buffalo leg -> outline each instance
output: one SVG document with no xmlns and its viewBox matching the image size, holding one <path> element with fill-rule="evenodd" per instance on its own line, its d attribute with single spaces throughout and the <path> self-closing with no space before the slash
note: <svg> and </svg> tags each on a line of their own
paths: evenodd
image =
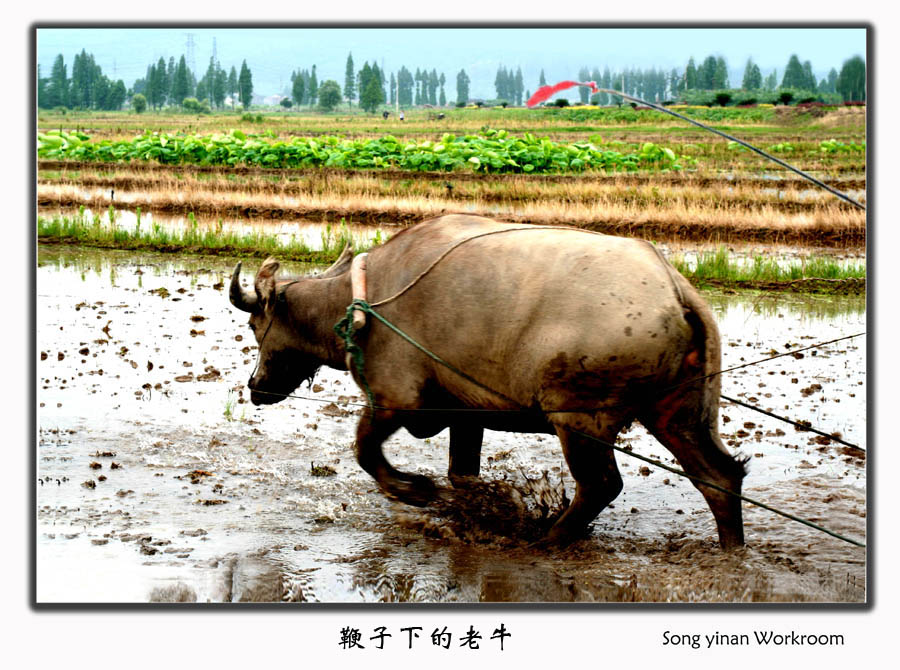
<svg viewBox="0 0 900 670">
<path fill-rule="evenodd" d="M 484 431 L 481 426 L 470 423 L 455 423 L 450 426 L 450 438 L 448 475 L 453 485 L 464 483 L 464 478 L 478 476 L 480 471 L 480 458 Z"/>
<path fill-rule="evenodd" d="M 741 546 L 744 542 L 741 502 L 736 496 L 725 493 L 721 489 L 740 494 L 745 470 L 743 463 L 729 454 L 720 439 L 714 421 L 702 418 L 702 409 L 695 393 L 682 396 L 671 394 L 658 403 L 652 416 L 641 418 L 646 428 L 674 455 L 685 472 L 690 475 L 721 488 L 715 488 L 692 479 L 694 486 L 701 492 L 710 508 L 716 521 L 720 545 L 725 549 Z"/>
<path fill-rule="evenodd" d="M 428 477 L 401 472 L 392 466 L 386 459 L 382 450 L 383 442 L 401 426 L 393 412 L 377 411 L 365 413 L 359 421 L 355 446 L 357 459 L 361 467 L 373 477 L 386 494 L 410 505 L 423 506 L 432 500 L 436 491 L 434 484 Z"/>
<path fill-rule="evenodd" d="M 557 426 L 556 431 L 561 442 L 566 460 L 576 484 L 575 495 L 570 505 L 550 530 L 544 542 L 548 544 L 567 544 L 583 534 L 587 527 L 596 517 L 622 490 L 623 482 L 611 449 L 583 434 L 579 428 L 572 430 L 564 426 Z M 618 425 L 597 432 L 597 437 L 608 443 L 614 443 L 619 429 Z"/>
</svg>

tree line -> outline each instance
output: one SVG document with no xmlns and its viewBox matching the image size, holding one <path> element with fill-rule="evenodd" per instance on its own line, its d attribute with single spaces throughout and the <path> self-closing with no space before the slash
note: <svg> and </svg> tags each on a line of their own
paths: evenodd
<svg viewBox="0 0 900 670">
<path fill-rule="evenodd" d="M 722 91 L 731 89 L 727 63 L 723 57 L 710 55 L 697 64 L 692 56 L 683 69 L 674 68 L 668 71 L 657 69 L 627 69 L 612 71 L 607 67 L 602 72 L 597 68 L 582 67 L 577 74 L 580 81 L 596 81 L 599 87 L 619 90 L 626 94 L 653 102 L 673 101 L 692 98 L 691 93 L 698 92 Z M 801 62 L 795 53 L 789 59 L 780 82 L 775 69 L 764 78 L 758 66 L 750 58 L 745 66 L 740 89 L 748 91 L 767 91 L 792 90 L 813 95 L 837 95 L 844 101 L 865 101 L 865 61 L 858 55 L 845 61 L 839 73 L 834 67 L 827 76 L 817 81 L 810 61 Z M 590 95 L 588 88 L 582 87 L 577 91 L 581 102 L 602 105 L 621 103 L 621 97 L 605 93 Z M 539 85 L 547 84 L 542 70 Z M 501 87 L 497 85 L 497 97 L 503 97 Z M 498 82 L 501 76 L 502 67 L 498 72 Z"/>
<path fill-rule="evenodd" d="M 119 110 L 130 100 L 136 110 L 177 106 L 189 111 L 206 112 L 239 102 L 245 110 L 252 103 L 253 77 L 245 59 L 239 70 L 233 65 L 227 72 L 213 57 L 199 79 L 188 66 L 184 55 L 178 60 L 161 58 L 147 67 L 146 74 L 127 89 L 122 80 L 112 81 L 103 72 L 92 56 L 83 49 L 74 59 L 70 77 L 62 53 L 55 60 L 49 76 L 44 77 L 38 68 L 37 102 L 40 108 Z M 415 72 L 404 66 L 388 75 L 374 60 L 357 69 L 351 53 L 347 56 L 343 88 L 332 78 L 320 83 L 316 65 L 292 71 L 284 106 L 316 105 L 330 111 L 343 101 L 372 113 L 385 104 L 409 107 L 428 105 L 442 107 L 448 104 L 445 73 L 416 67 Z M 602 88 L 614 89 L 653 102 L 702 99 L 696 96 L 702 92 L 724 92 L 731 89 L 726 59 L 711 55 L 697 63 L 692 56 L 683 69 L 631 68 L 617 70 L 583 67 L 577 72 L 580 81 L 594 81 Z M 866 62 L 858 55 L 845 61 L 839 73 L 834 67 L 818 82 L 810 63 L 792 54 L 779 81 L 776 69 L 764 77 L 752 58 L 746 62 L 740 88 L 745 91 L 796 91 L 804 95 L 790 94 L 795 101 L 818 95 L 849 101 L 865 101 Z M 522 70 L 499 65 L 495 79 L 496 104 L 522 105 L 531 93 L 525 89 Z M 609 105 L 623 102 L 620 97 L 605 93 L 592 94 L 583 86 L 576 92 L 583 104 Z M 463 68 L 456 75 L 456 106 L 469 104 L 471 79 Z M 547 83 L 543 69 L 539 76 L 539 87 Z"/>
<path fill-rule="evenodd" d="M 227 73 L 215 59 L 211 58 L 208 68 L 199 79 L 187 65 L 184 54 L 177 63 L 173 56 L 167 61 L 162 57 L 147 67 L 145 76 L 136 80 L 131 88 L 127 88 L 121 79 L 113 82 L 104 74 L 92 55 L 83 51 L 75 57 L 72 67 L 71 77 L 67 76 L 67 68 L 62 53 L 56 57 L 49 77 L 43 78 L 38 67 L 37 100 L 38 108 L 49 109 L 61 107 L 71 109 L 120 110 L 129 99 L 136 111 L 142 111 L 147 107 L 158 109 L 168 106 L 177 106 L 192 111 L 209 111 L 213 108 L 224 108 L 229 96 L 233 108 L 236 100 L 246 109 L 251 104 L 253 88 L 252 73 L 244 60 L 239 73 L 233 65 Z"/>
<path fill-rule="evenodd" d="M 398 105 L 402 107 L 420 106 L 424 105 L 443 106 L 448 103 L 445 88 L 446 76 L 433 68 L 430 72 L 426 69 L 417 68 L 414 73 L 404 65 L 395 73 L 390 73 L 389 79 L 374 59 L 370 66 L 367 60 L 360 70 L 356 70 L 351 51 L 346 62 L 343 93 L 343 98 L 351 107 L 355 100 L 362 109 L 373 112 L 382 104 Z"/>
<path fill-rule="evenodd" d="M 129 95 L 123 80 L 112 81 L 104 74 L 92 55 L 84 50 L 73 59 L 71 77 L 68 76 L 67 67 L 61 54 L 57 56 L 48 77 L 42 77 L 39 66 L 37 74 L 37 103 L 40 108 L 54 108 L 58 107 L 103 110 L 116 110 L 121 109 Z"/>
<path fill-rule="evenodd" d="M 207 68 L 199 80 L 188 66 L 184 55 L 176 62 L 172 56 L 167 63 L 162 56 L 156 63 L 149 65 L 145 76 L 135 81 L 132 90 L 133 97 L 141 96 L 151 108 L 158 109 L 167 106 L 178 106 L 190 111 L 207 111 L 225 108 L 228 98 L 233 109 L 237 100 L 245 110 L 251 105 L 253 90 L 252 73 L 244 59 L 239 73 L 234 65 L 227 73 L 216 59 L 211 57 Z"/>
</svg>

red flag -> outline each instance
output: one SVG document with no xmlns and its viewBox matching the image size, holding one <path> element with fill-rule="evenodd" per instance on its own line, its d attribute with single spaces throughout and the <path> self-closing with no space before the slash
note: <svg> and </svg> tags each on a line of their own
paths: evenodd
<svg viewBox="0 0 900 670">
<path fill-rule="evenodd" d="M 539 88 L 526 103 L 527 107 L 533 107 L 543 102 L 559 91 L 578 86 L 587 86 L 591 88 L 591 93 L 598 93 L 599 89 L 594 81 L 588 82 L 581 82 L 566 80 L 553 85 L 546 85 Z"/>
</svg>

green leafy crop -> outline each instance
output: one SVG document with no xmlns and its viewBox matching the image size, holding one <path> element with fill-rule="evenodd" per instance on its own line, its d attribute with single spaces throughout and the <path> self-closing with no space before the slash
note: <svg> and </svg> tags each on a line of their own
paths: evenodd
<svg viewBox="0 0 900 670">
<path fill-rule="evenodd" d="M 240 131 L 206 136 L 147 133 L 132 140 L 90 142 L 86 136 L 53 131 L 38 135 L 38 157 L 47 159 L 109 162 L 128 161 L 154 161 L 164 164 L 241 165 L 275 168 L 329 167 L 351 169 L 393 168 L 402 170 L 435 171 L 469 170 L 487 173 L 563 173 L 593 171 L 676 170 L 695 163 L 694 159 L 676 155 L 671 149 L 647 142 L 638 152 L 626 153 L 612 150 L 609 145 L 590 143 L 559 143 L 528 133 L 516 138 L 505 130 L 484 129 L 476 135 L 444 134 L 439 140 L 401 141 L 390 135 L 374 139 L 348 139 L 335 136 L 303 137 L 271 141 L 271 136 L 247 135 Z"/>
</svg>

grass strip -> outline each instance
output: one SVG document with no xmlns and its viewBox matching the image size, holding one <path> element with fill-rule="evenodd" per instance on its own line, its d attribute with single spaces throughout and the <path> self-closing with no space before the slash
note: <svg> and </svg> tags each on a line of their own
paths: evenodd
<svg viewBox="0 0 900 670">
<path fill-rule="evenodd" d="M 739 262 L 724 246 L 716 250 L 700 254 L 695 261 L 690 261 L 678 254 L 670 260 L 672 265 L 692 283 L 701 286 L 708 285 L 720 287 L 758 289 L 783 288 L 798 291 L 832 293 L 865 293 L 866 263 L 840 263 L 831 258 L 820 256 L 811 256 L 787 263 L 759 254 L 754 255 L 748 262 Z"/>
<path fill-rule="evenodd" d="M 313 249 L 302 240 L 281 241 L 277 236 L 258 232 L 240 233 L 223 229 L 221 221 L 216 226 L 200 226 L 192 215 L 188 215 L 189 225 L 182 230 L 169 230 L 155 224 L 148 229 L 142 228 L 138 209 L 137 222 L 133 230 L 118 228 L 112 208 L 105 219 L 98 214 L 88 218 L 83 209 L 73 217 L 57 216 L 50 218 L 39 216 L 37 220 L 37 235 L 39 243 L 52 244 L 77 244 L 85 246 L 126 250 L 170 252 L 247 257 L 277 256 L 282 259 L 313 263 L 327 263 L 335 261 L 347 244 L 352 244 L 357 251 L 363 251 L 383 241 L 380 230 L 371 240 L 361 243 L 358 237 L 352 235 L 348 226 L 343 221 L 339 227 L 327 226 L 322 234 L 322 249 Z"/>
</svg>

